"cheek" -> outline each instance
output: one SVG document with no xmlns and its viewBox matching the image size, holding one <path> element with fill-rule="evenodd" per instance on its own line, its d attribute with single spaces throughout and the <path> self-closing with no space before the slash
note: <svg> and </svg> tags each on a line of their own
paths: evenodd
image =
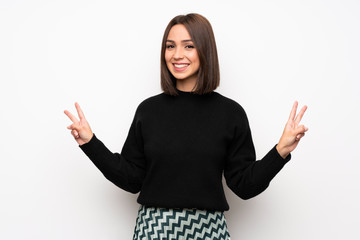
<svg viewBox="0 0 360 240">
<path fill-rule="evenodd" d="M 193 63 L 194 68 L 197 70 L 198 70 L 200 66 L 200 62 L 197 52 L 193 52 L 195 53 L 192 53 L 191 58 L 190 58 L 192 63 Z"/>
<path fill-rule="evenodd" d="M 171 59 L 171 53 L 170 53 L 167 51 L 165 51 L 165 62 L 168 63 Z"/>
<path fill-rule="evenodd" d="M 168 69 L 170 70 L 171 64 L 170 59 L 171 61 L 171 57 L 169 56 L 170 55 L 165 52 L 165 62 Z"/>
<path fill-rule="evenodd" d="M 199 58 L 197 52 L 193 52 L 189 54 L 189 60 L 190 58 L 193 63 L 198 63 L 199 62 Z"/>
</svg>

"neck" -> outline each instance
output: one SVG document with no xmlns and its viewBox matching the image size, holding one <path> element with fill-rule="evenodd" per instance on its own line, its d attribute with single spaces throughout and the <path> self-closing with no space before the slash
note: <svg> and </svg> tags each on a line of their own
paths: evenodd
<svg viewBox="0 0 360 240">
<path fill-rule="evenodd" d="M 176 80 L 176 88 L 180 90 L 181 91 L 187 92 L 191 92 L 195 90 L 196 78 L 192 78 L 194 79 L 188 79 L 184 81 L 185 80 Z"/>
</svg>

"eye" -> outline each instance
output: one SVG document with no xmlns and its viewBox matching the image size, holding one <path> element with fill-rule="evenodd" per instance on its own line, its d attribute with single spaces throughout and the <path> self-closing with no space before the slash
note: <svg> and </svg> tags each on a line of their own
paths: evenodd
<svg viewBox="0 0 360 240">
<path fill-rule="evenodd" d="M 175 46 L 171 44 L 169 44 L 165 46 L 167 47 L 165 48 L 171 49 L 169 48 L 174 48 Z"/>
<path fill-rule="evenodd" d="M 195 48 L 194 45 L 186 45 L 185 48 Z"/>
</svg>

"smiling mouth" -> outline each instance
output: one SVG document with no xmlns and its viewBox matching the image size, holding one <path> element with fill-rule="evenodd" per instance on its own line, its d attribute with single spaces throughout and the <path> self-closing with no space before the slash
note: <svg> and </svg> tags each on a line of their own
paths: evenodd
<svg viewBox="0 0 360 240">
<path fill-rule="evenodd" d="M 173 64 L 174 67 L 176 71 L 183 71 L 187 69 L 187 67 L 191 64 Z"/>
</svg>

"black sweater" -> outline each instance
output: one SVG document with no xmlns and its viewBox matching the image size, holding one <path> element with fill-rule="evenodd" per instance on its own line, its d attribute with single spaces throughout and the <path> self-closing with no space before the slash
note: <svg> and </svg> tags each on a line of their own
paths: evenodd
<svg viewBox="0 0 360 240">
<path fill-rule="evenodd" d="M 163 93 L 147 98 L 138 105 L 121 153 L 113 153 L 94 135 L 88 143 L 79 146 L 108 180 L 126 191 L 133 193 L 140 192 L 137 202 L 147 206 L 173 208 L 193 208 L 224 211 L 229 209 L 225 196 L 222 183 L 222 176 L 223 172 L 228 187 L 242 199 L 248 199 L 257 195 L 266 189 L 273 178 L 291 158 L 290 154 L 284 160 L 279 154 L 274 146 L 262 160 L 256 161 L 255 152 L 248 120 L 244 109 L 235 101 L 216 92 L 203 95 L 178 90 L 179 96 L 173 96 Z"/>
</svg>

